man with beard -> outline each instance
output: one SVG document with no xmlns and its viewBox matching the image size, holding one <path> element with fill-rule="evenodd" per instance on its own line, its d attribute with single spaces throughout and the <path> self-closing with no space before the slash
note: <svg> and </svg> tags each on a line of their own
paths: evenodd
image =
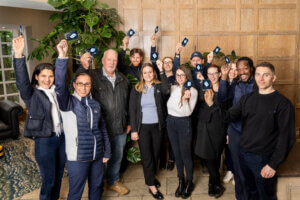
<svg viewBox="0 0 300 200">
<path fill-rule="evenodd" d="M 253 91 L 255 83 L 253 75 L 255 70 L 253 62 L 250 58 L 246 57 L 240 57 L 237 62 L 237 66 L 238 76 L 231 84 L 227 81 L 230 68 L 229 66 L 222 66 L 222 74 L 219 86 L 218 98 L 219 102 L 225 102 L 232 99 L 232 104 L 235 105 L 243 95 L 247 94 Z M 235 191 L 237 200 L 247 200 L 248 196 L 246 189 L 245 178 L 242 172 L 240 164 L 239 156 L 240 148 L 239 144 L 242 130 L 241 129 L 241 121 L 242 120 L 238 119 L 231 122 L 228 129 L 228 136 L 229 140 L 228 145 L 232 158 L 233 163 L 235 186 Z"/>
</svg>

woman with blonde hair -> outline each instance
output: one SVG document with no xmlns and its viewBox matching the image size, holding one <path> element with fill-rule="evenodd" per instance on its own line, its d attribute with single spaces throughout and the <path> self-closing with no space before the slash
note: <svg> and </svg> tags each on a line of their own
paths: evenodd
<svg viewBox="0 0 300 200">
<path fill-rule="evenodd" d="M 130 97 L 129 109 L 131 130 L 131 139 L 136 141 L 138 140 L 140 149 L 144 175 L 146 184 L 149 186 L 149 191 L 155 199 L 163 199 L 164 197 L 157 188 L 160 187 L 160 183 L 155 177 L 157 162 L 163 137 L 163 133 L 162 131 L 165 126 L 166 110 L 164 104 L 163 95 L 169 93 L 169 84 L 162 68 L 162 64 L 159 64 L 160 74 L 162 83 L 158 80 L 157 75 L 153 66 L 151 63 L 145 63 L 141 69 L 140 82 L 132 89 Z"/>
</svg>

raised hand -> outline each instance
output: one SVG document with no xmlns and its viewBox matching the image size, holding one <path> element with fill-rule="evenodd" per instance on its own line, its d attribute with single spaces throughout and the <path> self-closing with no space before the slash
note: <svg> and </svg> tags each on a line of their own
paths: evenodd
<svg viewBox="0 0 300 200">
<path fill-rule="evenodd" d="M 160 72 L 164 71 L 163 70 L 163 64 L 161 60 L 157 60 L 156 63 L 157 66 Z"/>
<path fill-rule="evenodd" d="M 154 33 L 150 38 L 151 42 L 151 46 L 154 47 L 156 46 L 157 34 Z"/>
<path fill-rule="evenodd" d="M 212 63 L 214 56 L 213 51 L 211 51 L 207 56 L 207 61 L 208 63 Z"/>
<path fill-rule="evenodd" d="M 129 38 L 130 40 L 129 36 L 125 36 L 122 41 L 123 45 L 123 49 L 125 52 L 128 47 L 129 43 Z"/>
<path fill-rule="evenodd" d="M 179 42 L 176 46 L 175 54 L 176 52 L 176 54 L 180 54 L 183 48 L 182 44 L 180 43 Z"/>
<path fill-rule="evenodd" d="M 221 68 L 221 79 L 223 80 L 227 80 L 230 69 L 230 66 L 226 65 L 223 65 Z"/>
<path fill-rule="evenodd" d="M 90 65 L 91 58 L 91 54 L 88 52 L 87 52 L 83 54 L 80 59 L 81 64 L 84 69 L 88 70 Z"/>
<path fill-rule="evenodd" d="M 67 41 L 63 39 L 64 40 L 62 40 L 58 43 L 57 48 L 59 55 L 58 57 L 61 58 L 65 58 L 67 54 L 68 50 L 68 46 Z"/>
<path fill-rule="evenodd" d="M 18 36 L 18 37 L 13 39 L 13 43 L 14 57 L 17 58 L 22 58 L 23 56 L 25 45 L 25 41 L 23 36 L 21 35 L 22 36 Z"/>
<path fill-rule="evenodd" d="M 203 81 L 205 79 L 202 74 L 201 72 L 198 72 L 196 76 L 198 80 Z"/>
<path fill-rule="evenodd" d="M 206 91 L 204 95 L 204 98 L 206 103 L 210 108 L 212 106 L 214 102 L 213 103 L 214 92 L 210 89 Z"/>
</svg>

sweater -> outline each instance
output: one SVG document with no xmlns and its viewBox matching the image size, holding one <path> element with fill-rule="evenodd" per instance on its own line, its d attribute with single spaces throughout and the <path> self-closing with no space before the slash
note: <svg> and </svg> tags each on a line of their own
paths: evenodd
<svg viewBox="0 0 300 200">
<path fill-rule="evenodd" d="M 198 95 L 198 93 L 196 89 L 192 87 L 190 90 L 191 92 L 191 97 L 189 100 L 189 101 L 182 102 L 182 106 L 180 106 L 181 97 L 181 93 L 182 89 L 181 87 L 177 85 L 173 85 L 171 88 L 170 95 L 170 97 L 167 103 L 167 106 L 168 114 L 177 117 L 187 117 L 191 115 L 195 107 L 197 101 Z"/>
<path fill-rule="evenodd" d="M 267 164 L 276 171 L 277 167 L 284 161 L 294 142 L 294 133 L 295 117 L 294 108 L 291 102 L 277 91 L 275 91 L 269 94 L 260 94 L 256 91 L 243 96 L 237 104 L 230 109 L 228 114 L 230 119 L 239 118 L 241 117 L 242 125 L 242 133 L 240 141 L 240 146 L 250 152 L 270 157 L 270 162 Z"/>
</svg>

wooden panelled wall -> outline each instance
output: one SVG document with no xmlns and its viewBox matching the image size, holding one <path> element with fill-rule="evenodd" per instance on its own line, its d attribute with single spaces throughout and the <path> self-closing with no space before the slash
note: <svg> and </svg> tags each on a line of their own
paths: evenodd
<svg viewBox="0 0 300 200">
<path fill-rule="evenodd" d="M 150 37 L 153 33 L 157 24 L 159 27 L 158 51 L 161 57 L 166 56 L 173 56 L 176 44 L 185 37 L 189 38 L 189 42 L 183 51 L 181 56 L 182 62 L 186 62 L 193 51 L 196 50 L 203 52 L 212 50 L 218 45 L 225 54 L 229 54 L 234 49 L 239 56 L 248 56 L 252 58 L 256 64 L 262 61 L 269 61 L 275 65 L 277 77 L 276 88 L 292 101 L 296 108 L 296 127 L 297 135 L 299 135 L 300 123 L 300 55 L 299 47 L 300 45 L 300 0 L 118 0 L 118 11 L 123 21 L 121 29 L 126 32 L 131 28 L 135 30 L 136 34 L 131 38 L 129 48 L 138 47 L 144 49 L 147 58 L 149 59 L 150 49 Z"/>
</svg>

